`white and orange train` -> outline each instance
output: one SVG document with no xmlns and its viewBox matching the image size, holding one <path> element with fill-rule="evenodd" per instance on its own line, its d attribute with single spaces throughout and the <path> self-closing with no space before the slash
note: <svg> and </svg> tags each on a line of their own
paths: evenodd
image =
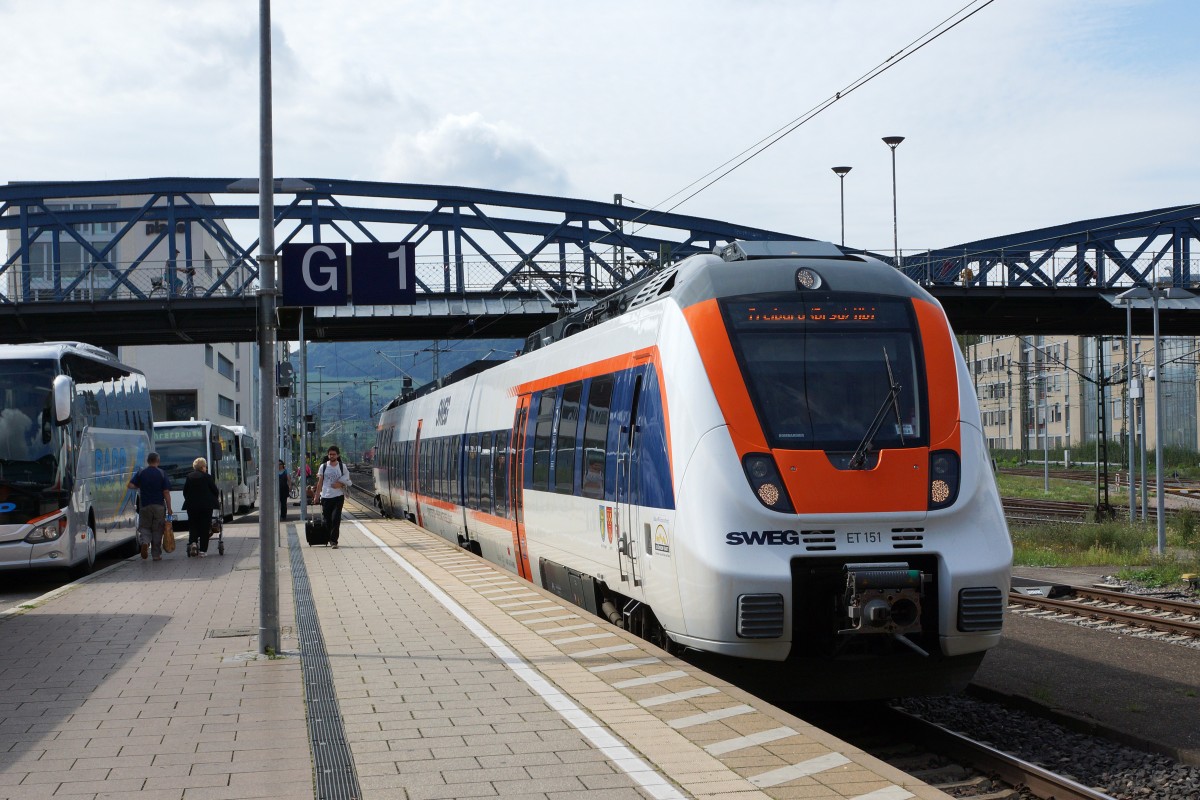
<svg viewBox="0 0 1200 800">
<path fill-rule="evenodd" d="M 379 420 L 375 472 L 377 501 L 384 514 L 404 517 L 668 649 L 701 653 L 706 666 L 742 674 L 795 699 L 860 698 L 946 691 L 961 687 L 999 639 L 1011 567 L 1011 545 L 983 435 L 972 381 L 943 310 L 931 295 L 889 266 L 821 242 L 739 242 L 679 262 L 531 336 L 522 355 L 504 363 L 482 362 L 388 405 Z"/>
</svg>

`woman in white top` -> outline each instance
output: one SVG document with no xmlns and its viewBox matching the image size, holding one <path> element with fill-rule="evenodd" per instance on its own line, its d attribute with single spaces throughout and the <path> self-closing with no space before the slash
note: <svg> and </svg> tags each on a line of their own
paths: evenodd
<svg viewBox="0 0 1200 800">
<path fill-rule="evenodd" d="M 349 470 L 340 460 L 340 449 L 336 446 L 330 446 L 327 452 L 327 460 L 318 470 L 315 494 L 320 498 L 324 520 L 329 531 L 331 548 L 338 548 L 341 516 L 345 497 L 344 492 L 352 485 Z"/>
</svg>

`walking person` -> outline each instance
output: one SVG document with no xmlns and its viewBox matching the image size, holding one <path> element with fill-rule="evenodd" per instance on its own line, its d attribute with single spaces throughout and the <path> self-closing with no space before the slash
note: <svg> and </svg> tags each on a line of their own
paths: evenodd
<svg viewBox="0 0 1200 800">
<path fill-rule="evenodd" d="M 292 480 L 283 460 L 279 460 L 277 476 L 278 485 L 280 520 L 282 521 L 287 519 L 287 505 L 292 486 Z"/>
<path fill-rule="evenodd" d="M 193 470 L 186 478 L 183 489 L 183 510 L 187 512 L 189 533 L 188 555 L 205 557 L 212 532 L 213 511 L 220 507 L 220 493 L 214 479 L 208 472 L 206 458 L 200 457 L 193 460 Z"/>
<path fill-rule="evenodd" d="M 152 551 L 154 561 L 160 561 L 162 557 L 162 542 L 167 519 L 172 512 L 170 493 L 172 488 L 169 478 L 159 466 L 160 456 L 155 452 L 149 452 L 146 458 L 146 466 L 135 474 L 127 484 L 127 488 L 139 490 L 139 512 L 137 534 L 141 558 L 146 560 Z"/>
<path fill-rule="evenodd" d="M 344 502 L 344 491 L 352 485 L 348 468 L 340 461 L 340 449 L 336 446 L 330 446 L 327 453 L 327 459 L 318 470 L 315 494 L 320 498 L 324 520 L 329 531 L 330 545 L 334 549 L 338 548 L 341 516 Z"/>
</svg>

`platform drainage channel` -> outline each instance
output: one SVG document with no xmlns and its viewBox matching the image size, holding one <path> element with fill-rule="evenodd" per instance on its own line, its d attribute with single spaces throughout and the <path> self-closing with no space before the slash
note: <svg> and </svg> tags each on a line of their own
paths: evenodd
<svg viewBox="0 0 1200 800">
<path fill-rule="evenodd" d="M 362 797 L 351 752 L 347 742 L 334 686 L 332 674 L 298 537 L 293 527 L 288 535 L 296 613 L 296 620 L 307 706 L 310 739 L 315 761 L 316 797 L 320 800 L 353 800 Z"/>
</svg>

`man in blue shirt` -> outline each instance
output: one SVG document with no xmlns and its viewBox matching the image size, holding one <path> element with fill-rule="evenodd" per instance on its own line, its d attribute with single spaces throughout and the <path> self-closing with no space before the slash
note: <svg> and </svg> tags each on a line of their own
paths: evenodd
<svg viewBox="0 0 1200 800">
<path fill-rule="evenodd" d="M 152 452 L 147 455 L 146 467 L 138 471 L 128 483 L 128 488 L 139 490 L 139 519 L 137 532 L 141 558 L 145 560 L 152 549 L 154 562 L 162 559 L 162 543 L 167 516 L 172 514 L 170 492 L 172 487 L 169 479 L 163 470 L 159 468 L 159 454 Z"/>
</svg>

